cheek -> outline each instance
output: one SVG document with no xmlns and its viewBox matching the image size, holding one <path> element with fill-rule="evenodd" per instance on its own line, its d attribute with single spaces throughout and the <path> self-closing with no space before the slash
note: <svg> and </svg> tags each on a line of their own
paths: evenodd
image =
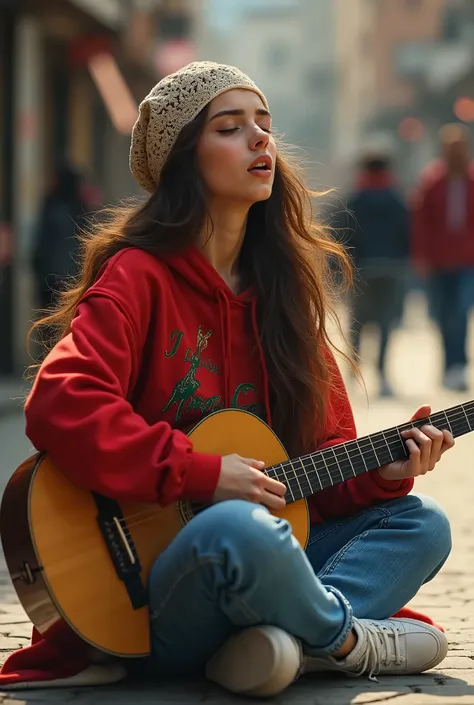
<svg viewBox="0 0 474 705">
<path fill-rule="evenodd" d="M 228 171 L 229 165 L 236 165 L 242 163 L 241 149 L 239 149 L 237 144 L 229 139 L 228 141 L 223 140 L 223 142 L 214 148 L 211 153 L 209 153 L 207 160 L 208 167 L 217 172 Z"/>
<path fill-rule="evenodd" d="M 205 180 L 209 185 L 216 186 L 223 181 L 227 181 L 231 178 L 235 179 L 236 169 L 242 169 L 242 152 L 241 148 L 235 141 L 230 139 L 221 138 L 217 141 L 211 140 L 202 143 L 201 148 L 198 153 L 200 170 Z"/>
</svg>

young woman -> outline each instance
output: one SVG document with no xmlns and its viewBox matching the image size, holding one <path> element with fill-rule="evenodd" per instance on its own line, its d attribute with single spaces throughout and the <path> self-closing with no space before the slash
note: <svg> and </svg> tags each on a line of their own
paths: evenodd
<svg viewBox="0 0 474 705">
<path fill-rule="evenodd" d="M 153 649 L 141 668 L 151 675 L 201 673 L 232 691 L 263 697 L 282 691 L 303 671 L 337 670 L 347 674 L 414 673 L 433 667 L 444 658 L 448 646 L 444 634 L 432 625 L 412 619 L 391 619 L 441 567 L 450 553 L 450 528 L 443 511 L 429 498 L 409 494 L 415 477 L 432 470 L 443 452 L 453 445 L 452 435 L 429 426 L 405 432 L 410 457 L 328 489 L 309 499 L 313 531 L 305 554 L 292 535 L 291 525 L 267 512 L 285 507 L 285 485 L 262 474 L 260 458 L 206 455 L 195 451 L 186 431 L 212 411 L 228 407 L 247 408 L 271 425 L 292 457 L 356 437 L 350 405 L 329 345 L 326 323 L 331 312 L 326 259 L 336 256 L 347 266 L 345 255 L 311 219 L 309 195 L 295 168 L 277 149 L 266 99 L 251 79 L 233 67 L 198 61 L 163 79 L 144 100 L 132 135 L 131 168 L 140 185 L 151 193 L 145 205 L 117 211 L 85 241 L 81 278 L 46 323 L 57 326 L 59 340 L 42 363 L 26 405 L 27 434 L 37 449 L 46 450 L 57 467 L 78 485 L 118 500 L 132 499 L 164 505 L 184 499 L 210 503 L 210 507 L 193 519 L 155 562 L 148 585 Z M 422 407 L 416 417 L 429 415 L 429 407 Z"/>
</svg>

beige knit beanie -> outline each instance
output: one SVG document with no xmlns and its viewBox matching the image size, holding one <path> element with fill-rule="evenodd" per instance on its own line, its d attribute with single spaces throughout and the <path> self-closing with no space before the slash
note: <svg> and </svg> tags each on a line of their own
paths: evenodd
<svg viewBox="0 0 474 705">
<path fill-rule="evenodd" d="M 236 67 L 206 61 L 190 63 L 176 72 L 165 77 L 155 86 L 139 106 L 139 116 L 133 128 L 130 155 L 130 168 L 136 180 L 142 188 L 152 193 L 156 190 L 163 166 L 182 128 L 194 119 L 203 108 L 217 96 L 231 89 L 239 88 L 251 90 L 259 95 L 268 110 L 268 105 L 264 95 L 250 78 Z"/>
</svg>

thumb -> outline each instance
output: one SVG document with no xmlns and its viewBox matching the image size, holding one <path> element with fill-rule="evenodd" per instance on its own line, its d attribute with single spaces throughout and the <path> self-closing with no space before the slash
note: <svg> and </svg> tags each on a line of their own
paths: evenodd
<svg viewBox="0 0 474 705">
<path fill-rule="evenodd" d="M 429 416 L 431 413 L 431 406 L 429 405 L 424 405 L 419 408 L 411 418 L 410 421 L 413 421 L 418 419 L 422 419 Z"/>
</svg>

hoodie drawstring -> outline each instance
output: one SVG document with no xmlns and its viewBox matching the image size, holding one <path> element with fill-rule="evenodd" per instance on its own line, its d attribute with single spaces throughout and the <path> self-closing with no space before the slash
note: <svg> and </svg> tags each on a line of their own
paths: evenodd
<svg viewBox="0 0 474 705">
<path fill-rule="evenodd" d="M 257 300 L 253 298 L 251 305 L 251 313 L 252 327 L 259 353 L 263 377 L 263 386 L 264 402 L 266 414 L 266 423 L 272 428 L 272 422 L 270 408 L 269 385 L 268 371 L 267 370 L 263 348 L 261 343 L 259 330 L 257 320 Z"/>
<path fill-rule="evenodd" d="M 222 355 L 224 372 L 224 408 L 230 408 L 231 404 L 230 393 L 230 371 L 231 365 L 230 361 L 231 339 L 231 328 L 230 321 L 231 317 L 229 301 L 224 292 L 218 290 L 217 294 L 218 296 L 221 332 Z"/>
</svg>

